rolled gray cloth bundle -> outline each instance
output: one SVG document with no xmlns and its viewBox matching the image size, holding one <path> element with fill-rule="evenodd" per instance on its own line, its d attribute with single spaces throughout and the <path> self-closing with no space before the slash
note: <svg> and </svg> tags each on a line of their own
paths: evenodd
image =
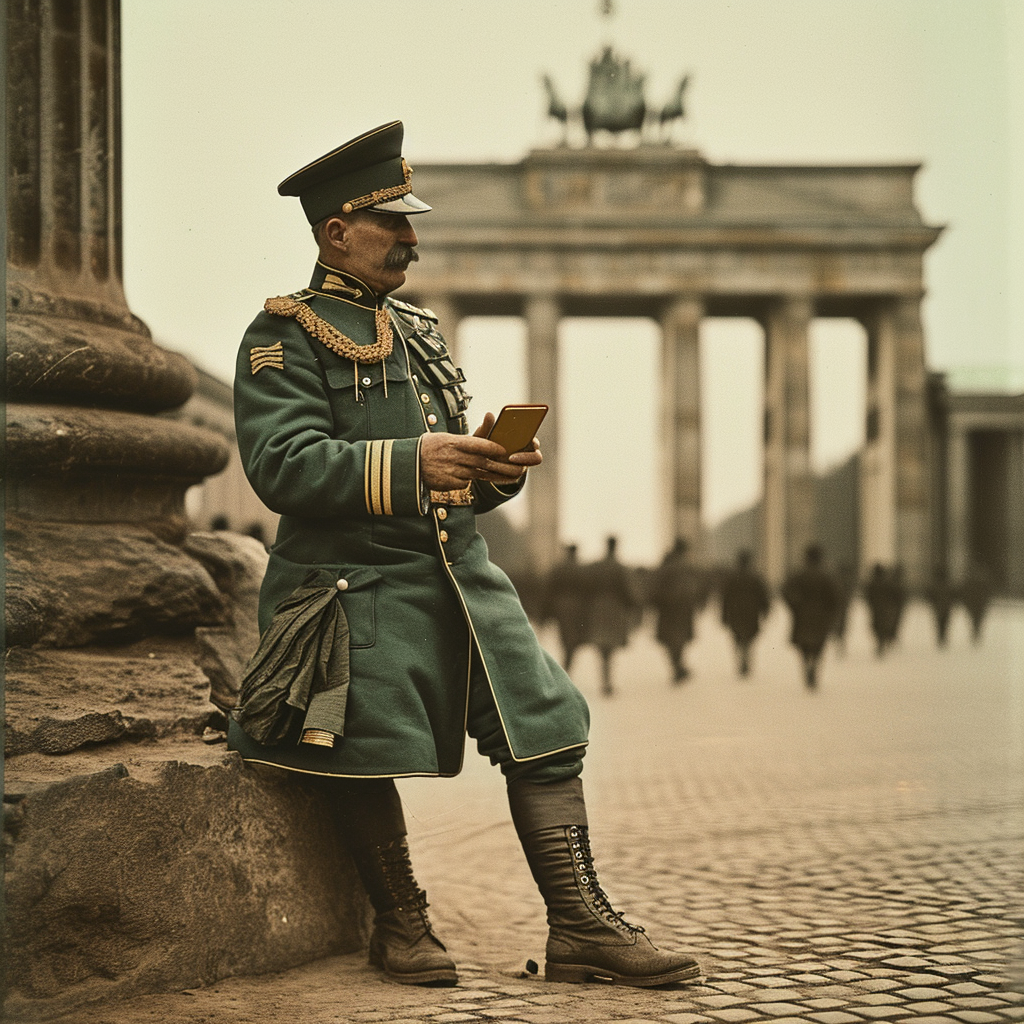
<svg viewBox="0 0 1024 1024">
<path fill-rule="evenodd" d="M 247 666 L 241 684 L 238 705 L 233 714 L 240 727 L 254 740 L 267 745 L 279 745 L 292 731 L 299 716 L 304 714 L 302 731 L 314 730 L 310 741 L 326 745 L 324 733 L 342 737 L 349 683 L 349 627 L 338 597 L 337 580 L 330 572 L 316 570 L 280 605 Z"/>
</svg>

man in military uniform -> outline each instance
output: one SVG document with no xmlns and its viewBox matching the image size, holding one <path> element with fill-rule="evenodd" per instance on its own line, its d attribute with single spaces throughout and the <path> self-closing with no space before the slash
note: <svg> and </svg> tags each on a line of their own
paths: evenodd
<svg viewBox="0 0 1024 1024">
<path fill-rule="evenodd" d="M 508 577 L 490 562 L 474 519 L 519 493 L 528 467 L 541 464 L 540 447 L 510 455 L 488 437 L 492 415 L 469 435 L 466 415 L 469 398 L 431 312 L 388 297 L 403 283 L 418 240 L 408 216 L 431 209 L 411 194 L 411 171 L 402 156 L 403 125 L 396 120 L 355 138 L 289 176 L 277 191 L 299 199 L 320 250 L 308 288 L 267 302 L 244 336 L 236 369 L 235 412 L 239 448 L 248 478 L 266 506 L 282 515 L 260 595 L 261 645 L 247 672 L 228 740 L 247 762 L 267 764 L 314 779 L 333 812 L 376 912 L 369 958 L 396 982 L 456 983 L 456 966 L 432 930 L 410 861 L 396 777 L 453 776 L 461 770 L 466 733 L 505 775 L 511 815 L 548 911 L 547 979 L 574 982 L 596 979 L 643 987 L 698 977 L 700 967 L 686 955 L 660 950 L 612 908 L 594 873 L 580 775 L 588 728 L 587 704 L 558 664 L 540 647 Z"/>
</svg>

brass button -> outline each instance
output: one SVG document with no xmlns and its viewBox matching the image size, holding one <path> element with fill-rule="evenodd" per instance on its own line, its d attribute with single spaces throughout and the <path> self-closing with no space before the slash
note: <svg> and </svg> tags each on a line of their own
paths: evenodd
<svg viewBox="0 0 1024 1024">
<path fill-rule="evenodd" d="M 437 416 L 432 413 L 427 416 L 427 423 L 432 426 L 437 424 L 438 420 Z"/>
<path fill-rule="evenodd" d="M 447 508 L 442 507 L 437 510 L 437 515 L 439 519 L 444 520 L 447 518 Z"/>
<path fill-rule="evenodd" d="M 430 404 L 430 396 L 426 393 L 421 393 L 420 398 L 423 404 Z"/>
<path fill-rule="evenodd" d="M 348 589 L 349 585 L 348 580 L 343 578 L 338 580 L 336 586 L 339 591 L 344 591 Z"/>
<path fill-rule="evenodd" d="M 413 373 L 412 379 L 414 383 L 418 384 L 419 380 L 418 375 L 414 374 Z"/>
<path fill-rule="evenodd" d="M 441 530 L 439 535 L 441 542 L 447 542 L 448 538 L 448 534 L 446 530 Z"/>
</svg>

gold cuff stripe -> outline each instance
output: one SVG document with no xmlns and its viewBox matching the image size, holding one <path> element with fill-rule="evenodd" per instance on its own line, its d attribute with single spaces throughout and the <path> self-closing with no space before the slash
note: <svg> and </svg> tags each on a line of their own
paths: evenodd
<svg viewBox="0 0 1024 1024">
<path fill-rule="evenodd" d="M 392 456 L 394 444 L 394 440 L 389 439 L 383 443 L 383 456 L 381 473 L 382 493 L 382 502 L 384 514 L 393 515 L 391 496 L 391 486 Z"/>
<path fill-rule="evenodd" d="M 371 462 L 374 442 L 368 441 L 366 449 L 364 468 L 364 498 L 366 509 L 369 514 L 373 514 L 371 498 Z"/>
<path fill-rule="evenodd" d="M 364 478 L 364 498 L 368 512 L 373 515 L 393 515 L 392 492 L 391 484 L 393 449 L 395 443 L 393 439 L 368 441 Z"/>
<path fill-rule="evenodd" d="M 383 514 L 380 502 L 380 491 L 379 482 L 380 464 L 382 452 L 382 441 L 370 441 L 366 472 L 368 477 L 369 491 L 368 511 L 375 515 Z"/>
</svg>

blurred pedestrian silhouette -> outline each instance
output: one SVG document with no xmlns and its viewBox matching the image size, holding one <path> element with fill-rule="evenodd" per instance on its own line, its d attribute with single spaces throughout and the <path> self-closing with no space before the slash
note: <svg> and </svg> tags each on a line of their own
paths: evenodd
<svg viewBox="0 0 1024 1024">
<path fill-rule="evenodd" d="M 945 566 L 939 565 L 934 568 L 933 577 L 925 595 L 932 609 L 935 623 L 937 645 L 944 648 L 947 642 L 948 626 L 956 595 Z"/>
<path fill-rule="evenodd" d="M 901 573 L 898 567 L 888 569 L 879 563 L 874 566 L 864 589 L 864 595 L 869 607 L 871 629 L 875 639 L 877 656 L 881 657 L 895 642 L 898 635 L 905 603 L 905 593 L 902 583 Z"/>
<path fill-rule="evenodd" d="M 839 603 L 839 592 L 837 582 L 824 565 L 824 554 L 820 546 L 815 544 L 807 547 L 803 567 L 789 575 L 783 586 L 782 595 L 790 609 L 792 617 L 791 642 L 800 652 L 803 660 L 805 684 L 810 689 L 816 688 L 818 681 L 818 664 L 826 641 L 832 630 Z"/>
<path fill-rule="evenodd" d="M 694 616 L 706 602 L 706 588 L 699 572 L 689 561 L 687 541 L 678 537 L 653 574 L 650 587 L 649 598 L 657 612 L 656 639 L 666 648 L 672 667 L 674 684 L 679 684 L 690 675 L 685 662 L 685 648 L 694 638 Z"/>
<path fill-rule="evenodd" d="M 738 553 L 735 567 L 726 574 L 721 586 L 721 621 L 732 634 L 736 650 L 740 677 L 746 677 L 750 671 L 750 649 L 760 630 L 764 619 L 770 609 L 771 600 L 768 588 L 762 576 L 753 569 L 751 551 L 744 549 Z"/>
<path fill-rule="evenodd" d="M 837 568 L 836 579 L 839 597 L 835 620 L 832 630 L 832 635 L 840 652 L 845 654 L 846 646 L 846 636 L 849 614 L 849 610 L 857 584 L 857 574 L 855 568 L 847 562 Z"/>
<path fill-rule="evenodd" d="M 970 619 L 972 643 L 976 644 L 980 643 L 984 619 L 992 597 L 992 584 L 990 575 L 984 565 L 974 562 L 960 588 L 960 596 Z"/>
<path fill-rule="evenodd" d="M 596 646 L 601 658 L 601 693 L 609 697 L 614 692 L 611 673 L 611 661 L 615 651 L 627 645 L 636 613 L 640 606 L 633 582 L 627 569 L 616 556 L 617 538 L 609 535 L 606 542 L 606 553 L 603 559 L 588 566 L 585 571 L 585 591 L 589 604 L 589 640 Z"/>
<path fill-rule="evenodd" d="M 542 609 L 542 621 L 555 621 L 563 651 L 563 667 L 569 671 L 576 650 L 586 642 L 588 633 L 587 614 L 588 601 L 584 585 L 584 568 L 578 560 L 578 546 L 570 543 L 565 549 L 565 555 L 550 571 L 545 586 Z"/>
</svg>

